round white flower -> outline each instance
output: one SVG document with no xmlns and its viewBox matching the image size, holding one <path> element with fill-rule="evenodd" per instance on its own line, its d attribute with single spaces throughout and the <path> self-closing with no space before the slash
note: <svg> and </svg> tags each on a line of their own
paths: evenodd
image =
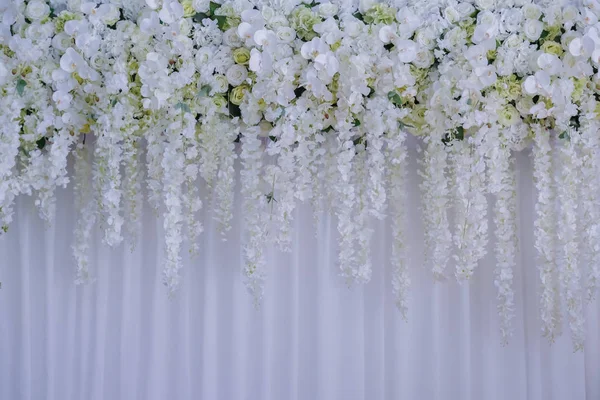
<svg viewBox="0 0 600 400">
<path fill-rule="evenodd" d="M 504 42 L 504 46 L 511 49 L 517 48 L 522 42 L 521 38 L 518 35 L 514 34 L 506 38 Z"/>
<path fill-rule="evenodd" d="M 396 29 L 391 26 L 387 25 L 380 28 L 378 35 L 379 39 L 385 44 L 388 44 L 392 42 L 398 38 L 397 34 L 396 33 Z"/>
<path fill-rule="evenodd" d="M 281 15 L 276 15 L 268 21 L 271 28 L 276 30 L 280 27 L 288 26 L 289 22 L 285 16 Z"/>
<path fill-rule="evenodd" d="M 338 7 L 336 4 L 330 3 L 321 3 L 318 7 L 318 14 L 325 18 L 333 17 L 338 11 Z"/>
<path fill-rule="evenodd" d="M 239 64 L 235 64 L 227 70 L 226 75 L 227 80 L 231 86 L 238 86 L 242 84 L 246 80 L 248 76 L 248 72 L 245 66 Z"/>
<path fill-rule="evenodd" d="M 479 10 L 486 10 L 492 8 L 495 4 L 495 0 L 475 0 L 475 4 Z"/>
<path fill-rule="evenodd" d="M 270 21 L 275 15 L 275 10 L 272 8 L 267 6 L 263 6 L 261 12 L 261 14 L 265 21 Z"/>
<path fill-rule="evenodd" d="M 193 0 L 192 2 L 192 6 L 195 11 L 201 13 L 205 13 L 209 11 L 210 4 L 210 0 Z"/>
<path fill-rule="evenodd" d="M 541 17 L 542 13 L 541 9 L 538 5 L 534 4 L 527 4 L 522 8 L 524 16 L 528 19 L 537 20 Z"/>
<path fill-rule="evenodd" d="M 401 62 L 408 63 L 414 61 L 417 55 L 417 51 L 418 47 L 417 47 L 416 43 L 411 40 L 398 40 L 396 43 L 396 48 L 398 52 L 398 57 Z"/>
<path fill-rule="evenodd" d="M 444 17 L 446 21 L 452 24 L 456 23 L 460 20 L 461 16 L 460 12 L 455 8 L 451 6 L 449 6 L 445 8 L 444 13 Z"/>
<path fill-rule="evenodd" d="M 61 51 L 66 51 L 69 47 L 73 46 L 73 38 L 69 35 L 63 32 L 62 32 L 57 35 L 55 35 L 52 39 L 52 47 Z"/>
<path fill-rule="evenodd" d="M 351 17 L 344 21 L 344 32 L 348 34 L 349 36 L 354 38 L 361 34 L 363 25 L 359 20 L 353 17 Z"/>
<path fill-rule="evenodd" d="M 429 68 L 434 63 L 435 59 L 432 51 L 425 49 L 421 49 L 423 50 L 418 51 L 414 60 L 413 59 L 413 63 L 416 67 L 421 68 Z"/>
<path fill-rule="evenodd" d="M 286 43 L 290 43 L 295 39 L 296 35 L 296 34 L 295 30 L 289 27 L 281 26 L 283 27 L 279 27 L 276 31 L 276 35 L 281 42 Z"/>
<path fill-rule="evenodd" d="M 115 6 L 111 4 L 104 4 L 100 7 L 104 8 L 102 14 L 102 20 L 106 25 L 110 26 L 115 24 L 119 21 L 120 17 L 120 13 L 119 9 Z"/>
<path fill-rule="evenodd" d="M 214 93 L 223 93 L 227 92 L 228 88 L 228 78 L 223 75 L 217 74 L 213 76 L 213 84 L 211 85 L 213 94 Z"/>
<path fill-rule="evenodd" d="M 579 15 L 579 11 L 576 6 L 570 5 L 569 5 L 562 10 L 562 15 L 563 21 L 567 22 L 567 21 L 571 22 L 575 22 Z"/>
<path fill-rule="evenodd" d="M 31 20 L 36 21 L 42 20 L 47 17 L 50 13 L 50 7 L 44 2 L 38 0 L 34 0 L 29 2 L 25 10 L 25 16 Z"/>
<path fill-rule="evenodd" d="M 229 29 L 223 33 L 222 39 L 224 44 L 230 47 L 236 48 L 237 47 L 241 47 L 243 43 L 237 32 L 237 28 L 231 28 Z"/>
<path fill-rule="evenodd" d="M 465 2 L 462 2 L 456 5 L 456 9 L 460 14 L 462 18 L 468 17 L 469 16 L 475 12 L 475 9 L 473 5 L 469 3 Z"/>
<path fill-rule="evenodd" d="M 429 49 L 433 49 L 436 45 L 436 36 L 435 32 L 431 29 L 419 29 L 415 35 L 415 41 L 420 45 Z"/>
<path fill-rule="evenodd" d="M 524 33 L 527 38 L 531 41 L 537 41 L 539 38 L 543 30 L 543 25 L 542 21 L 529 19 L 525 21 L 524 26 Z"/>
</svg>

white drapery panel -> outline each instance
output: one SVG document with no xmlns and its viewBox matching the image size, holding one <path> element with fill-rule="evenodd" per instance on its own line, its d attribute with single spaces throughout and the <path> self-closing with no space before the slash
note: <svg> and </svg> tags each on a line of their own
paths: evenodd
<svg viewBox="0 0 600 400">
<path fill-rule="evenodd" d="M 501 347 L 493 272 L 495 262 L 491 245 L 471 284 L 434 283 L 429 268 L 422 265 L 423 242 L 415 152 L 410 153 L 408 241 L 412 282 L 408 323 L 403 321 L 394 305 L 391 288 L 390 239 L 389 221 L 373 222 L 375 233 L 372 240 L 373 278 L 367 285 L 348 288 L 337 272 L 336 220 L 323 214 L 315 229 L 310 208 L 302 205 L 295 213 L 292 254 L 283 254 L 271 248 L 267 251 L 268 279 L 262 307 L 255 309 L 242 281 L 242 214 L 237 197 L 234 223 L 227 242 L 222 242 L 208 213 L 204 213 L 205 228 L 197 259 L 185 258 L 182 288 L 171 301 L 161 283 L 163 252 L 162 221 L 144 208 L 141 236 L 134 253 L 125 246 L 110 250 L 101 244 L 101 232 L 95 233 L 90 268 L 97 281 L 87 286 L 74 286 L 75 267 L 71 255 L 74 221 L 72 188 L 58 193 L 56 222 L 47 228 L 35 214 L 31 198 L 18 201 L 15 222 L 0 243 L 0 399 L 5 400 L 146 400 L 181 399 L 324 400 L 385 399 L 528 400 L 600 399 L 600 322 L 598 300 L 587 307 L 587 335 L 585 352 L 573 353 L 567 323 L 559 340 L 551 346 L 540 335 L 538 304 L 539 281 L 533 245 L 534 195 L 529 155 L 519 153 L 519 227 L 520 249 L 515 279 L 516 304 L 515 333 L 507 347 Z"/>
</svg>

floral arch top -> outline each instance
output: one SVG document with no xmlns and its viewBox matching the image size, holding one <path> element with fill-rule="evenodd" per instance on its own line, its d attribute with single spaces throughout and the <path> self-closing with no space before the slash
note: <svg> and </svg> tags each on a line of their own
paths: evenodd
<svg viewBox="0 0 600 400">
<path fill-rule="evenodd" d="M 328 207 L 336 214 L 339 234 L 339 267 L 348 283 L 369 281 L 371 273 L 369 219 L 390 217 L 393 229 L 393 286 L 399 310 L 405 315 L 410 277 L 404 246 L 405 214 L 406 136 L 421 136 L 420 168 L 427 265 L 437 279 L 449 275 L 450 264 L 459 282 L 471 279 L 489 241 L 488 200 L 493 203 L 498 308 L 504 340 L 509 338 L 514 311 L 513 276 L 517 253 L 515 169 L 511 153 L 531 146 L 537 192 L 535 229 L 543 333 L 552 341 L 561 331 L 562 320 L 569 324 L 575 350 L 584 345 L 584 304 L 596 295 L 600 273 L 599 147 L 600 49 L 600 0 L 531 2 L 526 0 L 394 0 L 383 2 L 346 0 L 303 3 L 299 0 L 111 0 L 88 2 L 81 0 L 0 0 L 0 227 L 8 232 L 17 195 L 34 195 L 42 219 L 53 220 L 55 188 L 74 181 L 78 218 L 73 248 L 79 283 L 90 280 L 87 251 L 93 226 L 101 224 L 106 245 L 118 245 L 124 238 L 135 244 L 143 185 L 153 208 L 163 211 L 166 246 L 164 281 L 171 294 L 180 283 L 181 252 L 185 240 L 193 254 L 203 227 L 197 212 L 209 201 L 225 236 L 230 226 L 234 189 L 234 160 L 241 159 L 240 183 L 247 229 L 244 275 L 257 303 L 262 296 L 265 273 L 263 244 L 270 239 L 283 250 L 290 250 L 290 224 L 297 202 L 310 202 L 316 212 Z M 75 158 L 74 176 L 67 175 L 67 158 Z M 200 193 L 199 179 L 209 191 Z"/>
</svg>

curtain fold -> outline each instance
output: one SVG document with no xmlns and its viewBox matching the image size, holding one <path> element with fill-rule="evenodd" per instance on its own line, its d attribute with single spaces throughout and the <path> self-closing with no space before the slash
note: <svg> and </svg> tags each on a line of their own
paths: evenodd
<svg viewBox="0 0 600 400">
<path fill-rule="evenodd" d="M 142 233 L 133 252 L 125 244 L 112 250 L 101 244 L 101 231 L 94 232 L 90 270 L 96 281 L 86 286 L 76 286 L 71 247 L 75 220 L 72 187 L 58 192 L 56 221 L 48 227 L 36 216 L 31 198 L 20 198 L 17 203 L 15 221 L 0 243 L 0 400 L 186 399 L 336 400 L 419 399 L 494 400 L 600 399 L 600 308 L 598 299 L 586 307 L 586 350 L 573 354 L 568 327 L 553 346 L 541 337 L 538 307 L 539 278 L 533 245 L 534 200 L 535 196 L 529 154 L 517 154 L 519 212 L 519 253 L 514 285 L 516 308 L 513 337 L 505 348 L 501 344 L 494 281 L 493 239 L 470 284 L 459 284 L 452 278 L 443 283 L 434 283 L 429 267 L 423 266 L 423 235 L 414 149 L 409 162 L 407 239 L 411 280 L 408 322 L 403 321 L 393 302 L 391 282 L 391 232 L 388 220 L 372 222 L 373 279 L 366 285 L 347 287 L 337 268 L 337 231 L 335 218 L 322 213 L 316 227 L 309 206 L 300 205 L 294 214 L 292 252 L 288 254 L 267 246 L 268 277 L 262 306 L 255 308 L 242 279 L 244 230 L 240 198 L 236 196 L 233 224 L 225 242 L 221 240 L 209 211 L 203 209 L 204 232 L 200 238 L 200 254 L 192 259 L 184 252 L 183 284 L 173 300 L 160 280 L 164 252 L 162 220 L 155 217 L 145 203 L 142 215 Z"/>
</svg>

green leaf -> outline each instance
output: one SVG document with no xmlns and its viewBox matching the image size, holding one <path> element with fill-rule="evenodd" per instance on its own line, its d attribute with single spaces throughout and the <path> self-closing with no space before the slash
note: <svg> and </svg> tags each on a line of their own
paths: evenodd
<svg viewBox="0 0 600 400">
<path fill-rule="evenodd" d="M 357 127 L 361 125 L 361 121 L 355 118 L 353 122 L 353 124 L 356 128 Z"/>
<path fill-rule="evenodd" d="M 16 87 L 17 93 L 21 96 L 23 96 L 25 87 L 27 84 L 26 80 L 20 79 L 17 81 L 17 85 Z"/>
<path fill-rule="evenodd" d="M 214 15 L 215 11 L 219 8 L 221 7 L 221 5 L 217 3 L 211 1 L 209 7 L 209 13 L 210 15 Z"/>
<path fill-rule="evenodd" d="M 187 113 L 191 112 L 191 111 L 188 105 L 180 102 L 181 103 L 177 103 L 175 106 L 176 109 L 181 109 L 183 111 Z"/>
<path fill-rule="evenodd" d="M 203 20 L 210 17 L 208 14 L 204 13 L 196 13 L 193 17 L 193 21 L 199 23 L 203 22 L 201 21 Z"/>
<path fill-rule="evenodd" d="M 396 92 L 394 91 L 390 91 L 388 94 L 388 99 L 394 104 L 398 106 L 402 106 L 404 102 L 400 95 Z"/>
<path fill-rule="evenodd" d="M 363 15 L 362 13 L 358 12 L 357 12 L 353 14 L 353 17 L 357 18 L 357 19 L 362 21 L 364 20 Z"/>
<path fill-rule="evenodd" d="M 215 16 L 214 18 L 217 22 L 217 24 L 220 30 L 225 30 L 225 27 L 227 22 L 227 18 L 224 16 Z"/>
<path fill-rule="evenodd" d="M 111 106 L 114 107 L 117 103 L 117 98 L 114 98 L 111 102 Z"/>
<path fill-rule="evenodd" d="M 200 89 L 198 93 L 198 97 L 204 97 L 208 96 L 211 90 L 211 87 L 208 85 L 203 85 Z"/>
<path fill-rule="evenodd" d="M 412 125 L 404 123 L 402 121 L 398 121 L 400 129 L 411 128 L 416 128 Z"/>
<path fill-rule="evenodd" d="M 37 141 L 36 142 L 37 147 L 41 150 L 45 147 L 46 143 L 46 139 L 47 138 L 43 137 Z"/>
</svg>

